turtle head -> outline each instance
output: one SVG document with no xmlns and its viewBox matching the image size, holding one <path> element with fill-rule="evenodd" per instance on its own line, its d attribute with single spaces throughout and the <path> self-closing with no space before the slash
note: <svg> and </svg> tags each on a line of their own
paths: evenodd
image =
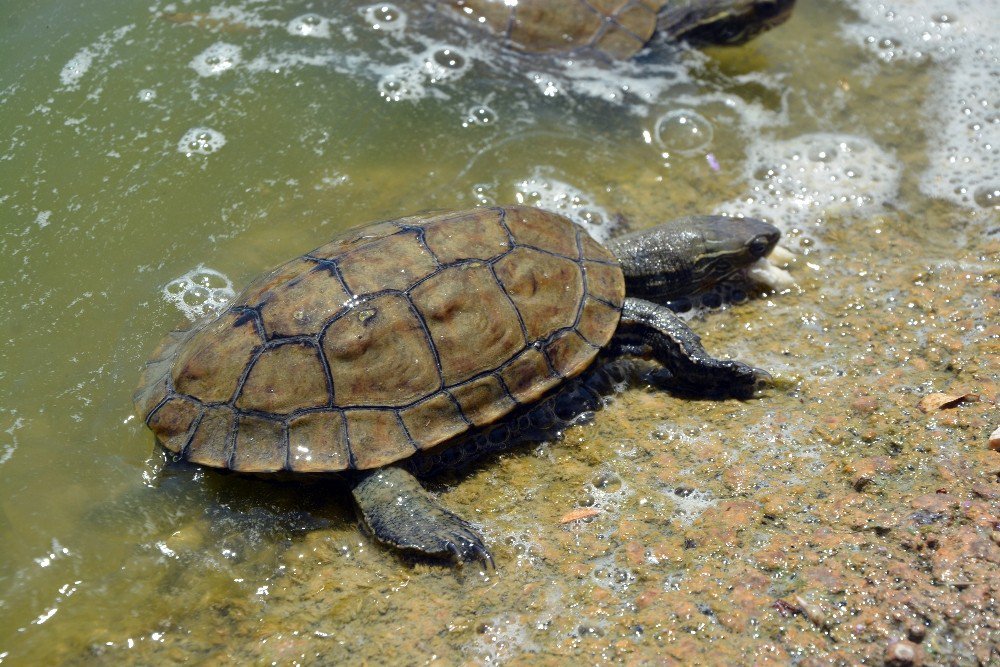
<svg viewBox="0 0 1000 667">
<path fill-rule="evenodd" d="M 724 281 L 770 253 L 780 240 L 780 231 L 771 224 L 753 218 L 737 219 L 719 216 L 700 216 L 688 219 L 688 223 L 700 236 L 700 243 L 696 242 L 692 245 L 690 258 L 695 283 L 701 287 Z"/>
<path fill-rule="evenodd" d="M 658 19 L 658 30 L 672 40 L 682 40 L 697 44 L 719 44 L 734 45 L 741 44 L 787 20 L 796 0 L 699 0 L 692 2 L 669 3 Z"/>
<path fill-rule="evenodd" d="M 690 216 L 617 238 L 608 243 L 608 247 L 618 258 L 626 280 L 626 290 L 629 295 L 659 301 L 675 299 L 703 290 L 737 275 L 773 250 L 780 238 L 780 231 L 771 224 L 752 218 L 738 219 L 720 216 Z"/>
</svg>

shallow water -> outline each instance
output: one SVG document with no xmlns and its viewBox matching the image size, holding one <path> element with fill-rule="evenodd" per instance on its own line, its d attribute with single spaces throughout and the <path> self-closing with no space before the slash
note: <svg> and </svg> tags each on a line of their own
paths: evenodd
<svg viewBox="0 0 1000 667">
<path fill-rule="evenodd" d="M 245 2 L 101 3 L 85 10 L 49 0 L 13 8 L 0 33 L 0 311 L 6 344 L 0 352 L 0 662 L 331 661 L 348 658 L 478 663 L 583 660 L 876 661 L 904 637 L 933 663 L 997 662 L 1000 465 L 986 439 L 1000 423 L 1000 159 L 1000 12 L 992 2 L 801 1 L 791 22 L 740 49 L 675 50 L 664 43 L 621 65 L 524 58 L 413 3 L 373 5 Z M 436 487 L 450 507 L 473 520 L 492 543 L 498 571 L 453 570 L 401 560 L 358 532 L 349 499 L 335 484 L 272 483 L 167 464 L 132 411 L 130 394 L 145 357 L 167 329 L 220 302 L 260 272 L 356 224 L 424 209 L 525 201 L 564 211 L 602 238 L 619 223 L 636 229 L 669 217 L 710 211 L 764 216 L 785 230 L 799 287 L 695 318 L 708 348 L 771 370 L 777 385 L 753 401 L 692 401 L 635 388 L 557 442 L 510 453 Z M 955 407 L 926 415 L 915 406 L 923 395 L 938 391 L 976 395 Z M 599 510 L 590 521 L 559 522 L 580 506 Z"/>
</svg>

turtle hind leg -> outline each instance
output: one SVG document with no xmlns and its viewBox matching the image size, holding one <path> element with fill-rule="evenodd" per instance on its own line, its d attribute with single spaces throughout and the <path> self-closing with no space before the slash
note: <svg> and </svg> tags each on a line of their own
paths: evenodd
<svg viewBox="0 0 1000 667">
<path fill-rule="evenodd" d="M 352 488 L 352 494 L 360 509 L 364 524 L 379 541 L 398 549 L 434 558 L 450 559 L 456 562 L 479 561 L 492 567 L 493 560 L 482 538 L 470 524 L 441 505 L 420 483 L 412 474 L 395 465 L 367 472 L 355 482 Z"/>
</svg>

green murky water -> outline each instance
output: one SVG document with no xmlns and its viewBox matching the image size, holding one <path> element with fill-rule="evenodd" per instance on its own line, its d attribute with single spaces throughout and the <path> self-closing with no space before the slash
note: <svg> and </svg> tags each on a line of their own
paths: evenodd
<svg viewBox="0 0 1000 667">
<path fill-rule="evenodd" d="M 942 323 L 896 311 L 917 275 L 976 276 L 955 299 L 957 339 L 968 346 L 996 339 L 996 256 L 985 251 L 997 238 L 1000 49 L 996 8 L 968 3 L 821 3 L 802 0 L 789 24 L 740 49 L 675 52 L 664 45 L 619 65 L 524 59 L 414 3 L 368 6 L 351 3 L 104 3 L 85 7 L 52 0 L 6 7 L 0 34 L 0 445 L 0 663 L 198 660 L 321 662 L 345 657 L 488 662 L 581 654 L 593 661 L 658 656 L 669 636 L 647 639 L 631 620 L 646 588 L 675 592 L 691 562 L 643 574 L 655 553 L 633 563 L 626 534 L 676 534 L 726 497 L 724 489 L 699 491 L 681 507 L 646 500 L 660 485 L 699 479 L 704 470 L 654 458 L 655 441 L 697 442 L 698 421 L 733 429 L 748 450 L 828 457 L 804 445 L 806 426 L 825 414 L 823 378 L 844 377 L 842 401 L 870 386 L 871 363 L 830 329 L 853 308 L 868 316 L 861 329 L 893 313 L 914 337 L 881 343 L 892 350 L 926 348 Z M 352 508 L 336 485 L 279 484 L 168 466 L 132 410 L 129 397 L 143 360 L 165 331 L 276 263 L 314 247 L 343 227 L 418 210 L 519 201 L 561 210 L 603 236 L 620 216 L 633 228 L 692 212 L 763 214 L 786 231 L 803 288 L 709 316 L 697 325 L 711 345 L 775 371 L 785 387 L 769 400 L 714 409 L 646 393 L 628 395 L 559 444 L 501 459 L 439 489 L 496 544 L 497 574 L 409 566 L 356 532 Z M 558 526 L 565 510 L 596 504 L 610 517 L 647 526 L 586 532 Z M 790 445 L 760 429 L 805 400 L 814 412 L 789 418 Z M 828 482 L 808 461 L 785 473 L 809 490 Z M 998 383 L 995 359 L 982 357 L 970 383 Z M 927 388 L 946 384 L 943 371 L 906 380 Z M 693 422 L 686 431 L 662 430 L 667 418 Z"/>
</svg>

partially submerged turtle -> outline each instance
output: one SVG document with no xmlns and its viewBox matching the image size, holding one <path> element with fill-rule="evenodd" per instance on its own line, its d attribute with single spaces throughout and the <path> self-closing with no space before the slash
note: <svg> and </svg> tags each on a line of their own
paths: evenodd
<svg viewBox="0 0 1000 667">
<path fill-rule="evenodd" d="M 722 44 L 740 44 L 785 21 L 791 13 L 795 0 L 517 0 L 450 0 L 450 4 L 477 23 L 488 26 L 514 47 L 529 52 L 568 52 L 588 49 L 619 60 L 630 57 L 642 49 L 657 30 L 670 40 Z"/>
<path fill-rule="evenodd" d="M 353 229 L 251 283 L 221 314 L 188 330 L 170 334 L 148 362 L 134 396 L 136 408 L 162 445 L 177 457 L 202 465 L 255 473 L 343 473 L 370 531 L 383 543 L 422 554 L 459 560 L 491 558 L 478 532 L 424 490 L 414 474 L 433 474 L 465 460 L 549 433 L 599 405 L 599 390 L 609 382 L 602 362 L 625 356 L 651 357 L 689 388 L 726 394 L 747 395 L 766 374 L 741 362 L 712 358 L 697 337 L 671 310 L 646 299 L 669 300 L 724 279 L 771 253 L 780 232 L 765 222 L 708 216 L 688 218 L 625 236 L 601 246 L 580 227 L 560 215 L 526 206 L 416 215 Z"/>
</svg>

